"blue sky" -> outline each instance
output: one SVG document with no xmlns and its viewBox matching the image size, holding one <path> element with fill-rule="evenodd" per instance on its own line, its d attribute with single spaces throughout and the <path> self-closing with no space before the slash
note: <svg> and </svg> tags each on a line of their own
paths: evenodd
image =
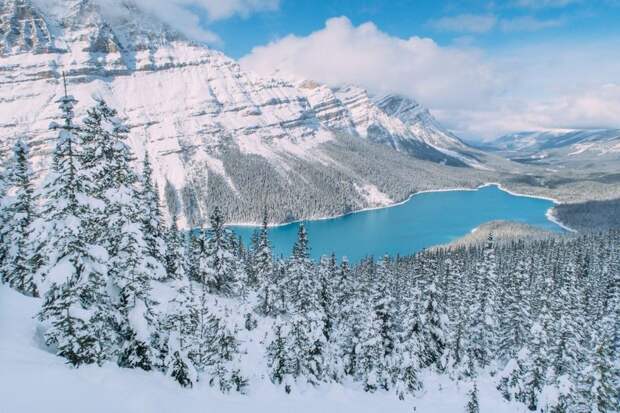
<svg viewBox="0 0 620 413">
<path fill-rule="evenodd" d="M 560 38 L 564 40 L 604 37 L 620 33 L 620 3 L 609 1 L 544 1 L 462 1 L 350 0 L 328 0 L 324 1 L 298 0 L 281 0 L 277 8 L 259 11 L 245 16 L 235 15 L 227 19 L 210 22 L 206 9 L 194 8 L 201 17 L 201 24 L 218 35 L 221 40 L 213 45 L 233 58 L 240 58 L 250 52 L 253 47 L 275 41 L 290 34 L 305 36 L 324 27 L 325 21 L 333 17 L 346 16 L 355 26 L 370 21 L 374 23 L 383 31 L 393 36 L 404 38 L 413 36 L 430 37 L 441 45 L 459 44 L 463 42 L 492 50 L 499 48 Z"/>
<path fill-rule="evenodd" d="M 292 79 L 311 79 L 330 85 L 353 83 L 365 87 L 372 93 L 398 93 L 415 99 L 427 107 L 441 122 L 460 136 L 471 139 L 489 139 L 505 133 L 528 130 L 607 128 L 620 128 L 620 0 L 507 0 L 503 1 L 303 0 L 136 0 L 192 38 L 205 42 L 239 61 L 244 69 L 266 76 L 285 76 Z"/>
</svg>

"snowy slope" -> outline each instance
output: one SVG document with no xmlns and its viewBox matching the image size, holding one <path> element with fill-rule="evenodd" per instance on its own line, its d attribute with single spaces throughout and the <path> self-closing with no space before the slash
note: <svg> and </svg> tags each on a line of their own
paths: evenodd
<svg viewBox="0 0 620 413">
<path fill-rule="evenodd" d="M 370 394 L 355 388 L 339 385 L 323 385 L 317 389 L 309 388 L 302 392 L 286 395 L 282 389 L 274 386 L 259 377 L 264 371 L 264 361 L 252 354 L 246 355 L 247 370 L 254 373 L 249 395 L 224 395 L 203 383 L 191 389 L 184 389 L 162 374 L 137 370 L 121 369 L 111 364 L 102 367 L 90 366 L 74 369 L 67 366 L 62 358 L 55 356 L 44 347 L 34 317 L 40 306 L 40 300 L 25 297 L 0 284 L 0 386 L 0 411 L 10 413 L 27 412 L 100 413 L 124 413 L 143 412 L 156 413 L 205 411 L 230 412 L 261 412 L 282 413 L 294 411 L 304 413 L 326 413 L 347 411 L 365 413 L 399 412 L 444 413 L 464 411 L 466 384 L 458 385 L 445 378 L 425 378 L 426 391 L 418 398 L 400 402 L 393 394 L 376 393 Z M 498 413 L 521 412 L 522 407 L 505 403 L 490 378 L 480 380 L 481 413 Z M 252 349 L 246 338 L 245 347 Z"/>
<path fill-rule="evenodd" d="M 490 149 L 510 158 L 521 162 L 536 163 L 574 164 L 580 162 L 592 162 L 596 163 L 620 161 L 620 129 L 595 129 L 593 130 L 570 130 L 521 132 L 505 135 L 487 144 Z"/>
<path fill-rule="evenodd" d="M 481 166 L 476 152 L 440 126 L 425 109 L 413 101 L 396 96 L 372 97 L 364 89 L 353 87 L 331 89 L 323 85 L 298 84 L 282 79 L 265 79 L 243 71 L 235 61 L 214 50 L 188 40 L 152 16 L 138 9 L 129 1 L 114 0 L 103 10 L 90 0 L 32 0 L 0 0 L 0 147 L 5 149 L 19 136 L 26 137 L 35 152 L 35 169 L 44 171 L 52 137 L 46 126 L 59 114 L 52 102 L 63 92 L 61 72 L 66 70 L 70 93 L 78 99 L 77 116 L 81 117 L 95 96 L 104 98 L 130 122 L 132 145 L 139 159 L 148 151 L 154 161 L 156 180 L 163 191 L 167 181 L 182 203 L 188 204 L 191 197 L 199 206 L 212 181 L 226 187 L 212 192 L 222 194 L 220 202 L 240 196 L 229 167 L 222 160 L 223 152 L 234 150 L 245 156 L 257 156 L 278 174 L 285 176 L 305 162 L 346 172 L 351 166 L 323 154 L 322 147 L 342 133 L 364 140 L 379 142 L 416 158 L 458 166 Z M 374 206 L 363 193 L 351 193 L 342 189 L 333 196 L 332 204 L 342 197 L 352 198 L 357 207 Z M 366 177 L 355 173 L 350 187 L 369 187 Z M 308 181 L 308 171 L 299 171 L 300 179 Z"/>
</svg>

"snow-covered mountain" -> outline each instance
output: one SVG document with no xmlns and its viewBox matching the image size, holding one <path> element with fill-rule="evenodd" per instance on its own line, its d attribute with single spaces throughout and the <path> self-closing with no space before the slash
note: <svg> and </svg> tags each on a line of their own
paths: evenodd
<svg viewBox="0 0 620 413">
<path fill-rule="evenodd" d="M 229 204 L 238 200 L 237 210 L 226 209 L 229 218 L 240 219 L 260 195 L 247 193 L 246 186 L 269 188 L 271 193 L 305 191 L 290 197 L 308 207 L 307 211 L 288 204 L 287 216 L 273 217 L 278 220 L 387 204 L 394 198 L 385 185 L 349 163 L 328 146 L 348 147 L 352 143 L 340 144 L 341 137 L 353 138 L 369 152 L 368 142 L 381 143 L 412 158 L 455 166 L 482 166 L 481 153 L 469 147 L 440 125 L 427 110 L 412 100 L 397 95 L 373 97 L 364 89 L 351 86 L 331 88 L 308 81 L 298 83 L 276 78 L 262 78 L 242 70 L 236 62 L 219 52 L 189 40 L 128 0 L 110 0 L 104 8 L 92 0 L 0 0 L 0 147 L 5 149 L 19 136 L 25 137 L 33 148 L 36 169 L 43 171 L 54 135 L 47 131 L 48 124 L 59 115 L 53 102 L 63 91 L 61 72 L 67 72 L 69 93 L 78 98 L 77 116 L 82 116 L 95 97 L 102 97 L 130 123 L 131 143 L 139 158 L 147 151 L 154 161 L 156 178 L 170 205 L 181 206 L 188 220 L 198 222 L 209 193 L 213 202 Z M 316 198 L 324 198 L 325 205 L 316 205 Z"/>
<path fill-rule="evenodd" d="M 595 129 L 593 130 L 571 130 L 547 131 L 519 132 L 503 136 L 487 144 L 489 149 L 499 152 L 503 155 L 517 161 L 531 163 L 553 163 L 557 164 L 581 162 L 593 162 L 620 161 L 620 129 Z"/>
</svg>

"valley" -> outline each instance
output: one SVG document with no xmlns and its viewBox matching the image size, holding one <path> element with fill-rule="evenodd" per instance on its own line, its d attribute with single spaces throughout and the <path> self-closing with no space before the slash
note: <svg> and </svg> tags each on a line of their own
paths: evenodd
<svg viewBox="0 0 620 413">
<path fill-rule="evenodd" d="M 441 2 L 415 2 L 405 23 L 411 37 L 384 31 L 373 21 L 356 22 L 401 6 L 399 1 L 340 18 L 330 15 L 351 2 L 331 3 L 324 29 L 307 33 L 277 31 L 298 13 L 303 15 L 303 31 L 327 0 L 314 1 L 308 9 L 287 0 L 0 0 L 0 412 L 168 413 L 172 411 L 261 412 L 558 413 L 620 413 L 620 128 L 608 120 L 619 85 L 605 82 L 603 95 L 613 103 L 603 110 L 594 85 L 576 102 L 570 94 L 590 81 L 589 71 L 559 96 L 552 69 L 567 56 L 525 60 L 513 47 L 490 60 L 481 37 L 495 40 L 569 25 L 569 13 L 551 22 L 524 13 L 546 17 L 582 2 L 511 2 L 509 7 L 458 5 L 485 13 L 439 17 L 449 8 Z M 225 54 L 226 42 L 213 30 L 225 21 L 235 25 L 233 38 L 251 40 L 251 55 L 264 55 L 271 71 L 255 73 L 247 55 L 236 60 Z M 535 76 L 549 76 L 523 87 L 520 76 Z M 496 130 L 512 133 L 491 139 Z M 260 35 L 274 36 L 260 45 Z M 427 12 L 427 22 L 414 20 Z"/>
<path fill-rule="evenodd" d="M 290 256 L 299 228 L 302 223 L 312 236 L 311 256 L 316 260 L 334 253 L 337 258 L 347 257 L 351 263 L 356 263 L 368 256 L 381 257 L 413 254 L 431 246 L 449 243 L 470 233 L 487 221 L 508 220 L 530 225 L 531 229 L 523 233 L 537 229 L 542 233 L 562 234 L 567 230 L 548 219 L 547 214 L 554 204 L 548 200 L 512 195 L 493 185 L 489 185 L 473 190 L 453 190 L 419 193 L 401 204 L 386 208 L 375 209 L 324 220 L 308 220 L 270 228 L 268 233 L 276 256 Z M 256 227 L 231 226 L 231 229 L 251 246 L 249 242 Z M 501 232 L 496 236 L 506 235 Z"/>
</svg>

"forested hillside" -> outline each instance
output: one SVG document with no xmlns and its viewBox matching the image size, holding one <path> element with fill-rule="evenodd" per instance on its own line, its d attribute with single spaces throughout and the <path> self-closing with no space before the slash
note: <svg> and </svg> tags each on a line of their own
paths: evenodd
<svg viewBox="0 0 620 413">
<path fill-rule="evenodd" d="M 572 238 L 495 245 L 491 236 L 485 246 L 425 252 L 409 257 L 375 257 L 353 264 L 332 256 L 316 262 L 309 258 L 310 238 L 302 225 L 290 258 L 274 258 L 264 224 L 248 249 L 226 229 L 220 209 L 213 210 L 208 231 L 178 232 L 174 215 L 168 226 L 161 219 L 160 204 L 148 157 L 139 168 L 126 142 L 127 128 L 104 101 L 98 101 L 78 127 L 73 118 L 74 98 L 66 95 L 58 101 L 63 117 L 50 127 L 58 133 L 51 169 L 41 189 L 33 186 L 27 145 L 19 141 L 2 175 L 0 275 L 3 282 L 24 295 L 43 298 L 37 317 L 45 348 L 65 359 L 70 368 L 116 363 L 120 367 L 164 374 L 184 388 L 205 382 L 224 393 L 252 391 L 250 387 L 270 382 L 287 398 L 304 388 L 336 385 L 410 401 L 424 392 L 429 372 L 469 386 L 464 412 L 480 412 L 478 383 L 492 383 L 509 404 L 535 411 L 564 412 L 619 412 L 620 400 L 620 233 L 615 231 Z"/>
</svg>

